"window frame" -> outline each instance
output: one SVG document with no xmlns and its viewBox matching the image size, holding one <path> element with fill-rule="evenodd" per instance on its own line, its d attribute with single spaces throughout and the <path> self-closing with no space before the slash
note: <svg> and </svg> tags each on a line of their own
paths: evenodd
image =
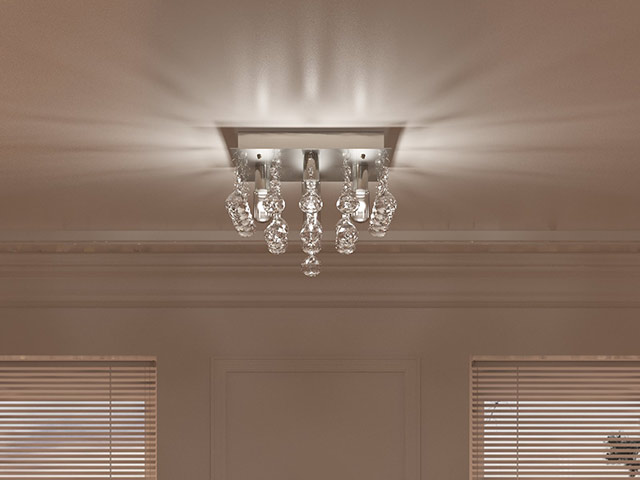
<svg viewBox="0 0 640 480">
<path fill-rule="evenodd" d="M 473 419 L 474 407 L 473 380 L 473 374 L 474 362 L 584 362 L 640 362 L 640 355 L 475 355 L 473 354 L 469 356 L 468 369 L 468 425 L 467 429 L 469 438 L 468 443 L 468 480 L 475 480 L 473 464 L 474 450 Z"/>
<path fill-rule="evenodd" d="M 32 362 L 44 365 L 48 362 L 55 363 L 68 363 L 89 364 L 93 362 L 98 363 L 116 363 L 120 362 L 125 363 L 149 363 L 153 365 L 153 380 L 155 388 L 149 397 L 155 409 L 155 411 L 152 421 L 147 422 L 146 418 L 149 414 L 147 409 L 144 410 L 145 422 L 145 445 L 148 441 L 147 428 L 151 427 L 155 444 L 155 452 L 153 456 L 153 464 L 150 465 L 145 462 L 145 480 L 157 480 L 158 476 L 158 457 L 157 453 L 158 437 L 158 397 L 157 360 L 157 356 L 141 355 L 0 355 L 0 367 L 2 363 L 18 363 L 22 362 L 27 363 Z M 152 473 L 149 475 L 146 473 L 149 466 Z"/>
</svg>

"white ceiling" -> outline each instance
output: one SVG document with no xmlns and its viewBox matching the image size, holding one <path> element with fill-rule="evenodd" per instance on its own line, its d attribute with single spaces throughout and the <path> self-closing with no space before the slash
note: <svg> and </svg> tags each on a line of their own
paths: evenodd
<svg viewBox="0 0 640 480">
<path fill-rule="evenodd" d="M 236 0 L 232 1 L 186 0 L 22 0 L 0 2 L 0 230 L 231 230 L 222 204 L 233 183 L 225 150 L 215 128 L 220 125 L 279 126 L 344 126 L 406 124 L 390 183 L 400 203 L 395 230 L 640 230 L 640 1 L 544 0 L 392 0 Z M 286 216 L 295 227 L 302 217 L 294 203 L 300 186 L 289 185 Z M 332 199 L 337 190 L 323 185 L 327 207 L 322 219 L 327 225 L 337 218 Z"/>
</svg>

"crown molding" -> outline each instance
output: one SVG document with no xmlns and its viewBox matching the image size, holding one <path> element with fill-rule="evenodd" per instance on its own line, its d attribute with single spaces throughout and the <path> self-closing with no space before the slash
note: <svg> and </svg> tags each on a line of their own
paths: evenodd
<svg viewBox="0 0 640 480">
<path fill-rule="evenodd" d="M 381 244 L 403 242 L 444 242 L 448 243 L 465 242 L 540 242 L 611 243 L 640 242 L 640 230 L 482 230 L 391 230 L 383 239 L 373 237 L 365 230 L 360 232 L 360 244 Z M 230 242 L 241 245 L 263 244 L 262 235 L 258 234 L 250 238 L 241 238 L 232 230 L 55 230 L 2 230 L 0 234 L 0 246 L 4 243 L 97 242 L 103 243 L 132 242 L 150 243 L 157 242 L 204 243 L 221 243 Z M 334 237 L 333 232 L 327 231 L 324 236 L 325 241 L 333 241 Z M 292 231 L 289 236 L 294 241 L 299 239 L 297 232 Z"/>
<path fill-rule="evenodd" d="M 295 241 L 285 256 L 268 255 L 262 242 L 80 241 L 0 242 L 0 306 L 20 308 L 39 307 L 248 307 L 271 308 L 306 307 L 459 307 L 463 308 L 504 307 L 597 307 L 640 308 L 640 242 L 626 241 L 409 241 L 361 242 L 355 255 L 342 256 L 330 250 L 322 253 L 323 271 L 319 278 L 307 279 L 298 271 L 303 255 Z"/>
</svg>

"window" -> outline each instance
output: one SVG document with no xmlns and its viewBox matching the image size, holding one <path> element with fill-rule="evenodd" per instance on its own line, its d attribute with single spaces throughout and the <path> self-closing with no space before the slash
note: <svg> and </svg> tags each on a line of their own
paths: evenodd
<svg viewBox="0 0 640 480">
<path fill-rule="evenodd" d="M 621 478 L 640 477 L 640 361 L 623 359 L 601 361 L 585 358 L 570 360 L 559 358 L 515 361 L 482 358 L 472 362 L 471 426 L 472 458 L 471 474 L 473 479 L 579 479 L 600 480 Z"/>
<path fill-rule="evenodd" d="M 0 479 L 156 479 L 156 368 L 154 359 L 108 358 L 0 357 Z"/>
</svg>

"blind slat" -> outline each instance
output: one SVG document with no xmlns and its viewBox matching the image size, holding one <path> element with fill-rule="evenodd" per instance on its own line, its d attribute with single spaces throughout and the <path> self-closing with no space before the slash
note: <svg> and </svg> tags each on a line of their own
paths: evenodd
<svg viewBox="0 0 640 480">
<path fill-rule="evenodd" d="M 565 479 L 590 480 L 640 477 L 640 363 L 633 361 L 600 362 L 594 361 L 555 361 L 518 362 L 511 359 L 503 363 L 496 361 L 473 363 L 471 385 L 471 435 L 472 451 L 471 466 L 473 479 L 520 479 L 535 480 Z"/>
<path fill-rule="evenodd" d="M 156 480 L 156 366 L 153 360 L 99 360 L 57 361 L 53 360 L 27 361 L 0 361 L 0 479 L 99 479 L 118 478 L 123 480 L 134 479 Z"/>
</svg>

